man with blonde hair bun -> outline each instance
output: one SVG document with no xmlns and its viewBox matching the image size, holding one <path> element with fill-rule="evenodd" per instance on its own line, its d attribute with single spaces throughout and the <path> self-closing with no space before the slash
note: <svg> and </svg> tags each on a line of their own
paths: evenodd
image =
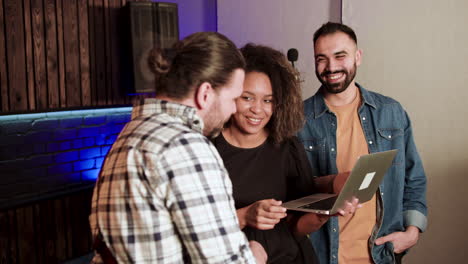
<svg viewBox="0 0 468 264">
<path fill-rule="evenodd" d="M 265 263 L 267 258 L 263 247 L 255 242 L 249 242 L 240 230 L 232 196 L 232 185 L 220 156 L 207 137 L 218 134 L 224 124 L 236 110 L 235 100 L 242 92 L 245 62 L 240 53 L 232 42 L 221 34 L 212 32 L 193 33 L 174 46 L 174 57 L 168 61 L 159 50 L 153 50 L 149 62 L 151 69 L 156 75 L 156 97 L 143 99 L 134 106 L 131 120 L 121 132 L 106 158 L 94 190 L 90 220 L 91 228 L 96 241 L 95 263 Z"/>
</svg>

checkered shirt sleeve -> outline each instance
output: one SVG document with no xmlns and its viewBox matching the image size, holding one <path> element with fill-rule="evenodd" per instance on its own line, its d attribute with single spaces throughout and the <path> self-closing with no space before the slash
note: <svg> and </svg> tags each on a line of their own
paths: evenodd
<svg viewBox="0 0 468 264">
<path fill-rule="evenodd" d="M 210 141 L 199 133 L 175 126 L 151 126 L 151 118 L 139 124 L 137 129 L 130 123 L 121 134 L 108 155 L 94 192 L 92 214 L 90 218 L 91 227 L 95 235 L 99 231 L 102 235 L 104 241 L 119 263 L 255 263 L 246 238 L 239 228 L 232 195 L 232 185 L 219 155 Z"/>
<path fill-rule="evenodd" d="M 173 141 L 174 147 L 169 148 L 166 157 L 162 162 L 162 169 L 167 172 L 170 184 L 170 192 L 167 205 L 172 208 L 174 222 L 193 262 L 202 263 L 254 263 L 246 238 L 239 229 L 238 221 L 232 196 L 232 185 L 221 159 L 213 145 L 205 137 L 193 136 L 183 137 Z"/>
</svg>

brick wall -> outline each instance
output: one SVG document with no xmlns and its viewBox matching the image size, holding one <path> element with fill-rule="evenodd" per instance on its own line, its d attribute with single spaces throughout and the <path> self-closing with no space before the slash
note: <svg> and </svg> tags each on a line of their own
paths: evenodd
<svg viewBox="0 0 468 264">
<path fill-rule="evenodd" d="M 131 107 L 55 112 L 48 113 L 0 116 L 0 208 L 10 207 L 68 192 L 94 184 L 105 156 L 123 127 L 130 119 Z"/>
</svg>

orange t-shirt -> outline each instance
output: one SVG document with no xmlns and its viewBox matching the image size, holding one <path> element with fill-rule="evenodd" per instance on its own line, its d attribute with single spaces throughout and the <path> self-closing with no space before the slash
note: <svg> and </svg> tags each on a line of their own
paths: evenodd
<svg viewBox="0 0 468 264">
<path fill-rule="evenodd" d="M 339 242 L 338 263 L 353 264 L 373 263 L 368 245 L 368 240 L 376 223 L 376 197 L 375 194 L 371 200 L 363 204 L 363 207 L 357 210 L 354 215 L 338 216 L 340 229 Z M 330 110 L 335 113 L 337 120 L 337 160 L 336 158 L 338 172 L 346 172 L 351 171 L 360 155 L 368 154 L 368 148 L 358 113 L 358 109 L 361 103 L 359 89 L 356 97 L 350 104 L 339 106 L 331 106 L 327 104 Z"/>
</svg>

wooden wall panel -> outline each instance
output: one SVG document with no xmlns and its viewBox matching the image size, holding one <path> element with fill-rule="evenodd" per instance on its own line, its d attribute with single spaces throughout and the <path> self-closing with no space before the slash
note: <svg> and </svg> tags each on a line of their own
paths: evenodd
<svg viewBox="0 0 468 264">
<path fill-rule="evenodd" d="M 55 240 L 55 248 L 57 259 L 62 260 L 68 259 L 73 255 L 69 255 L 67 251 L 68 246 L 67 241 L 67 236 L 66 223 L 67 219 L 64 213 L 66 208 L 64 205 L 63 199 L 58 199 L 54 201 L 53 208 L 56 213 L 54 215 L 56 235 Z"/>
<path fill-rule="evenodd" d="M 65 68 L 66 99 L 68 107 L 77 107 L 81 106 L 80 74 L 79 63 L 79 46 L 78 29 L 77 6 L 77 0 L 67 0 L 62 3 L 64 22 L 63 24 L 64 36 Z"/>
<path fill-rule="evenodd" d="M 106 51 L 105 28 L 105 23 L 104 0 L 94 0 L 94 4 L 92 8 L 94 9 L 94 42 L 95 53 L 96 61 L 95 59 L 96 84 L 96 96 L 98 105 L 107 104 L 107 91 L 108 89 L 106 72 Z"/>
<path fill-rule="evenodd" d="M 89 49 L 90 61 L 89 59 L 90 67 L 90 85 L 91 105 L 97 105 L 97 77 L 96 64 L 95 31 L 95 17 L 96 17 L 95 13 L 96 11 L 94 5 L 94 0 L 88 0 L 88 24 L 89 28 L 88 32 L 89 40 Z"/>
<path fill-rule="evenodd" d="M 91 232 L 88 224 L 84 225 L 83 223 L 88 223 L 88 216 L 90 212 L 91 203 L 90 198 L 91 196 L 81 194 L 79 195 L 74 195 L 70 197 L 70 201 L 73 205 L 73 210 L 69 210 L 69 218 L 71 225 L 70 229 L 72 232 L 71 238 L 70 240 L 74 255 L 83 255 L 89 252 L 92 247 L 91 238 Z M 88 206 L 76 206 L 78 205 L 82 205 L 85 204 Z"/>
<path fill-rule="evenodd" d="M 35 243 L 34 226 L 35 219 L 34 210 L 33 206 L 29 206 L 15 210 L 16 211 L 17 224 L 16 226 L 17 234 L 20 239 L 18 239 L 18 263 L 28 263 L 35 264 L 38 258 L 38 248 Z"/>
<path fill-rule="evenodd" d="M 13 264 L 18 263 L 17 252 L 17 233 L 16 231 L 17 227 L 16 223 L 16 219 L 14 211 L 2 211 L 0 214 L 0 264 Z"/>
<path fill-rule="evenodd" d="M 35 93 L 36 93 L 34 84 L 34 59 L 32 38 L 31 19 L 31 5 L 30 1 L 25 1 L 23 5 L 24 23 L 25 52 L 26 60 L 26 70 L 27 80 L 26 78 L 27 86 L 27 91 L 28 109 L 36 109 L 36 98 Z"/>
<path fill-rule="evenodd" d="M 121 44 L 122 38 L 119 26 L 121 22 L 121 7 L 126 4 L 127 0 L 0 0 L 0 31 L 0 109 L 2 113 L 56 110 L 72 108 L 88 108 L 96 106 L 105 106 L 130 104 L 132 98 L 125 95 L 120 78 L 122 52 L 127 52 Z"/>
<path fill-rule="evenodd" d="M 80 69 L 80 79 L 82 102 L 82 106 L 90 106 L 91 104 L 90 82 L 89 61 L 89 42 L 88 35 L 89 37 L 88 29 L 89 31 L 88 22 L 88 6 L 86 1 L 78 1 L 78 5 L 79 33 L 79 47 Z"/>
<path fill-rule="evenodd" d="M 16 215 L 15 210 L 11 210 L 8 212 L 9 228 L 9 252 L 6 254 L 9 254 L 10 261 L 9 263 L 13 264 L 20 263 L 19 259 L 18 248 L 18 236 L 17 219 Z"/>
<path fill-rule="evenodd" d="M 35 225 L 36 233 L 35 231 L 36 240 L 36 244 L 38 248 L 38 263 L 42 263 L 46 264 L 51 263 L 57 263 L 61 260 L 56 256 L 58 255 L 56 241 L 57 232 L 55 219 L 55 215 L 60 213 L 63 211 L 55 211 L 54 204 L 55 200 L 47 200 L 39 203 L 35 205 L 35 212 L 36 218 Z"/>
<path fill-rule="evenodd" d="M 55 0 L 44 0 L 45 33 L 46 47 L 46 58 L 47 80 L 47 88 L 48 108 L 51 109 L 58 108 L 60 105 L 60 100 L 58 64 L 58 53 L 57 38 L 58 34 L 57 27 L 57 18 L 56 5 Z"/>
<path fill-rule="evenodd" d="M 8 95 L 10 103 L 10 111 L 27 111 L 28 109 L 26 82 L 27 78 L 26 74 L 25 59 L 25 50 L 24 27 L 22 2 L 15 0 L 4 0 L 5 17 L 9 19 L 5 19 L 6 50 L 8 70 L 9 87 L 8 88 Z"/>
<path fill-rule="evenodd" d="M 8 213 L 6 212 L 0 212 L 0 252 L 3 252 L 3 254 L 0 254 L 0 264 L 3 264 L 10 263 L 9 251 L 9 242 L 10 244 L 9 235 L 9 228 Z"/>
<path fill-rule="evenodd" d="M 46 68 L 45 43 L 44 26 L 44 19 L 43 0 L 31 0 L 31 21 L 32 37 L 34 65 L 34 82 L 36 102 L 38 110 L 44 110 L 48 109 L 47 77 Z M 31 103 L 33 101 L 33 97 L 31 95 L 30 99 Z"/>
<path fill-rule="evenodd" d="M 110 27 L 111 27 L 110 23 L 109 6 L 109 0 L 103 0 L 104 26 L 104 44 L 105 50 L 104 48 L 105 59 L 106 85 L 106 104 L 113 104 L 113 92 L 112 72 L 113 68 L 111 54 Z"/>
<path fill-rule="evenodd" d="M 63 199 L 63 205 L 64 203 L 63 210 L 63 214 L 65 222 L 65 234 L 67 239 L 66 242 L 66 253 L 68 257 L 73 256 L 72 238 L 73 236 L 72 223 L 71 225 L 72 219 L 70 215 L 70 209 L 71 211 L 73 205 L 71 202 L 71 196 L 68 196 Z"/>
<path fill-rule="evenodd" d="M 1 101 L 0 99 L 1 108 L 0 106 L 1 111 L 5 112 L 10 109 L 9 103 L 8 92 L 8 80 L 6 64 L 5 43 L 5 32 L 3 26 L 0 29 L 0 95 Z M 3 5 L 3 0 L 0 0 L 0 24 L 5 26 L 5 21 Z"/>
<path fill-rule="evenodd" d="M 48 264 L 59 263 L 85 255 L 92 251 L 92 240 L 88 220 L 91 205 L 92 189 L 87 189 L 78 192 L 53 199 L 40 201 L 36 203 L 15 208 L 0 210 L 0 264 L 30 263 L 41 264 Z"/>
<path fill-rule="evenodd" d="M 43 218 L 46 213 L 46 211 L 42 202 L 32 205 L 33 209 L 34 229 L 35 229 L 34 234 L 33 241 L 31 241 L 36 249 L 36 264 L 43 264 L 46 257 L 46 251 L 45 253 L 47 247 L 46 243 L 42 243 L 43 241 L 43 237 L 51 230 L 46 230 L 46 226 L 43 222 Z M 54 263 L 50 262 L 50 258 L 48 263 Z"/>
<path fill-rule="evenodd" d="M 62 0 L 56 0 L 56 6 L 57 28 L 57 34 L 58 56 L 59 90 L 59 97 L 60 107 L 63 108 L 67 107 L 66 95 L 65 68 L 65 59 L 64 42 L 64 38 L 63 13 L 63 9 Z"/>
<path fill-rule="evenodd" d="M 121 18 L 119 11 L 121 6 L 120 0 L 109 0 L 109 12 L 110 34 L 109 33 L 110 39 L 114 39 L 119 41 L 112 41 L 110 44 L 110 54 L 112 69 L 110 78 L 112 85 L 112 100 L 113 104 L 123 104 L 122 96 L 120 94 L 123 88 L 119 79 L 119 70 L 121 69 L 119 51 L 123 47 L 120 45 L 121 41 L 121 31 L 119 31 L 119 23 L 121 23 L 118 18 Z"/>
</svg>

